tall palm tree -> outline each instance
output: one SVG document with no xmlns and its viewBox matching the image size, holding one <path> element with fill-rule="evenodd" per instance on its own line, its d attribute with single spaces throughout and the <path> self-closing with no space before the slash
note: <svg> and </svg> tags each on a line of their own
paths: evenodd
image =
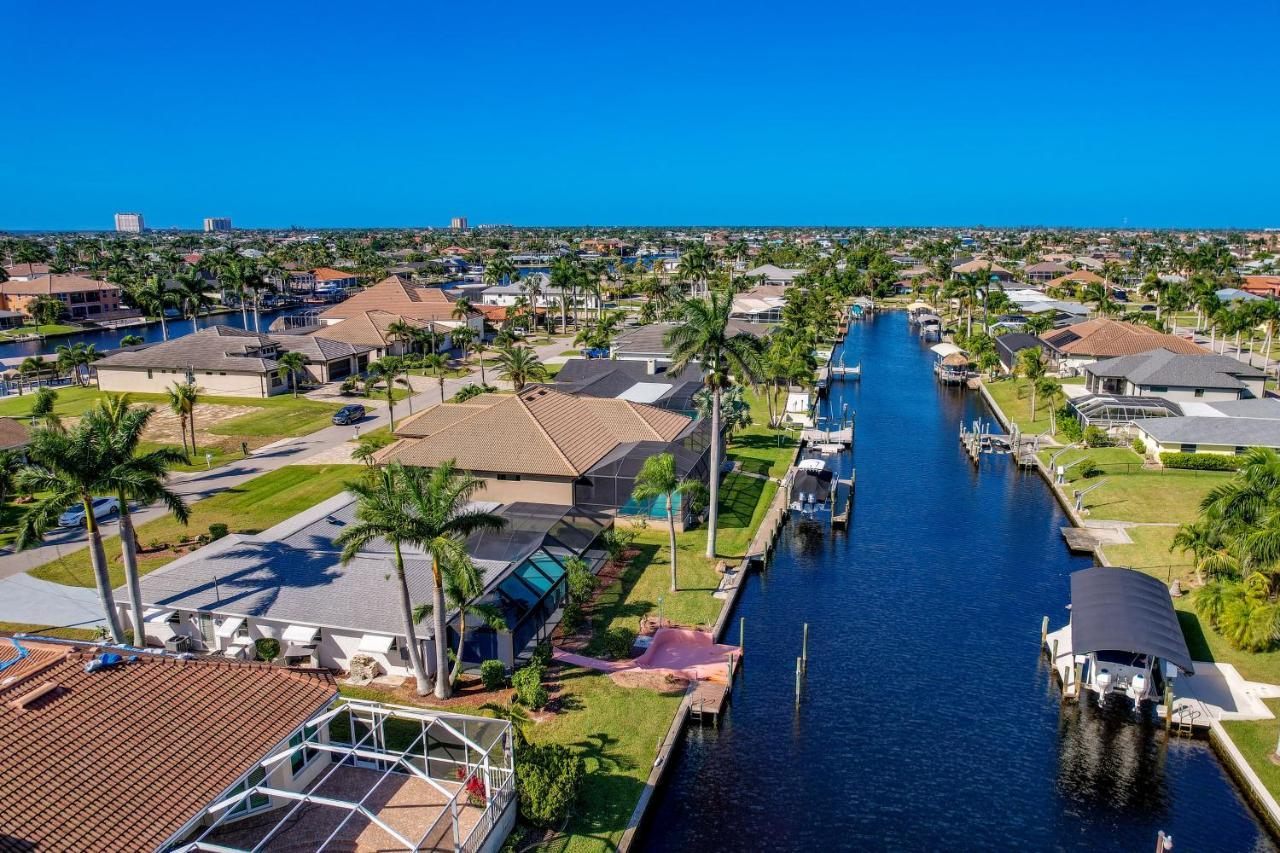
<svg viewBox="0 0 1280 853">
<path fill-rule="evenodd" d="M 1030 347 L 1020 352 L 1018 358 L 1018 368 L 1028 382 L 1031 394 L 1030 417 L 1031 422 L 1035 420 L 1037 399 L 1041 381 L 1046 377 L 1047 368 L 1040 347 Z"/>
<path fill-rule="evenodd" d="M 162 335 L 162 340 L 169 340 L 165 311 L 170 307 L 174 307 L 176 302 L 176 294 L 168 289 L 163 277 L 155 273 L 147 277 L 143 284 L 134 292 L 134 299 L 139 303 L 138 307 L 147 313 L 158 317 L 161 323 Z"/>
<path fill-rule="evenodd" d="M 546 369 L 533 349 L 523 346 L 511 346 L 498 350 L 497 363 L 500 377 L 511 382 L 516 393 L 520 393 L 528 382 L 539 381 L 546 378 Z"/>
<path fill-rule="evenodd" d="M 438 381 L 441 402 L 445 401 L 444 382 L 444 371 L 448 365 L 448 361 L 447 357 L 439 353 L 433 353 L 423 357 L 422 362 L 422 367 L 426 370 L 434 374 Z"/>
<path fill-rule="evenodd" d="M 706 557 L 714 558 L 715 552 L 722 442 L 720 419 L 721 391 L 732 382 L 734 373 L 740 381 L 749 382 L 759 375 L 759 353 L 754 338 L 743 332 L 729 334 L 729 319 L 732 308 L 732 296 L 727 293 L 711 291 L 706 300 L 689 300 L 682 303 L 678 315 L 679 322 L 666 334 L 665 343 L 672 348 L 671 374 L 678 374 L 695 361 L 701 364 L 704 382 L 712 392 L 709 521 Z"/>
<path fill-rule="evenodd" d="M 175 383 L 167 389 L 168 401 L 170 409 L 180 420 L 184 454 L 187 449 L 187 432 L 189 427 L 191 438 L 190 451 L 192 455 L 197 451 L 194 418 L 194 411 L 199 399 L 199 389 L 192 383 Z"/>
<path fill-rule="evenodd" d="M 99 490 L 115 494 L 119 505 L 119 525 L 122 559 L 130 603 L 135 645 L 142 647 L 146 645 L 137 557 L 137 541 L 130 508 L 130 500 L 144 505 L 161 500 L 176 520 L 185 525 L 190 517 L 185 501 L 165 485 L 172 465 L 189 463 L 188 457 L 172 448 L 164 447 L 144 453 L 137 452 L 142 436 L 155 410 L 151 407 L 130 406 L 126 395 L 107 395 L 85 417 L 113 464 L 104 473 Z"/>
<path fill-rule="evenodd" d="M 198 323 L 200 314 L 210 306 L 210 301 L 206 293 L 206 283 L 197 270 L 191 267 L 185 267 L 174 276 L 178 289 L 176 295 L 183 309 L 183 313 L 190 317 L 193 331 L 200 329 Z"/>
<path fill-rule="evenodd" d="M 431 560 L 434 584 L 432 607 L 436 678 L 435 695 L 443 700 L 451 694 L 446 651 L 447 629 L 444 595 L 444 573 L 447 567 L 454 567 L 467 558 L 465 539 L 477 531 L 501 529 L 504 519 L 484 510 L 467 508 L 473 495 L 483 486 L 483 480 L 458 471 L 450 460 L 433 469 L 410 467 L 392 461 L 369 479 L 347 484 L 357 498 L 356 519 L 334 542 L 343 548 L 342 559 L 345 564 L 374 539 L 383 539 L 393 546 L 395 573 L 398 581 L 403 625 L 419 695 L 426 695 L 430 689 L 416 634 L 402 550 L 407 545 Z"/>
<path fill-rule="evenodd" d="M 369 366 L 366 372 L 364 387 L 366 395 L 372 396 L 381 384 L 386 395 L 391 432 L 395 429 L 394 407 L 396 386 L 411 387 L 407 378 L 407 368 L 402 357 L 386 356 Z"/>
<path fill-rule="evenodd" d="M 1085 285 L 1082 291 L 1082 296 L 1085 302 L 1094 304 L 1098 316 L 1108 316 L 1115 312 L 1116 303 L 1110 286 L 1104 282 L 1094 282 Z"/>
<path fill-rule="evenodd" d="M 682 254 L 678 263 L 676 274 L 680 280 L 691 283 L 694 297 L 703 295 L 707 289 L 706 284 L 715 268 L 714 257 L 704 243 L 698 243 Z"/>
<path fill-rule="evenodd" d="M 675 523 L 673 508 L 674 497 L 678 494 L 688 498 L 703 488 L 696 480 L 681 480 L 677 474 L 674 456 L 669 453 L 662 453 L 647 458 L 636 478 L 632 496 L 642 506 L 663 498 L 669 531 L 670 571 L 670 590 L 674 592 L 678 590 L 677 573 L 677 549 Z"/>
<path fill-rule="evenodd" d="M 93 499 L 116 462 L 102 443 L 98 432 L 87 419 L 82 419 L 70 433 L 64 433 L 47 429 L 34 429 L 27 451 L 30 462 L 19 471 L 16 480 L 18 487 L 28 494 L 41 495 L 26 511 L 20 520 L 16 548 L 25 550 L 40 544 L 48 531 L 56 525 L 60 514 L 77 504 L 83 508 L 92 569 L 100 602 L 113 642 L 124 643 L 124 635 L 114 601 L 101 530 L 94 512 Z"/>
<path fill-rule="evenodd" d="M 477 355 L 479 361 L 481 376 L 481 385 L 487 385 L 485 371 L 485 362 L 484 355 L 487 350 L 487 345 L 482 333 L 475 341 L 474 345 L 474 349 Z"/>
<path fill-rule="evenodd" d="M 278 365 L 277 374 L 280 378 L 288 380 L 295 400 L 298 396 L 298 377 L 305 371 L 306 359 L 300 352 L 285 352 L 276 359 Z"/>
</svg>

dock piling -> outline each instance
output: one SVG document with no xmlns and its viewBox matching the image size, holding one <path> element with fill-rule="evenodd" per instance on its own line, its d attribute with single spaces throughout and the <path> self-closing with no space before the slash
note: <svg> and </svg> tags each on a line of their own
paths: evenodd
<svg viewBox="0 0 1280 853">
<path fill-rule="evenodd" d="M 745 617 L 740 617 L 739 626 L 739 644 L 740 655 L 745 649 Z"/>
<path fill-rule="evenodd" d="M 802 666 L 805 673 L 807 673 L 807 647 L 808 643 L 809 627 L 808 623 L 804 623 L 803 626 L 802 653 Z"/>
<path fill-rule="evenodd" d="M 1042 647 L 1046 640 L 1048 634 L 1049 618 L 1046 614 L 1042 619 L 1041 633 L 1040 640 Z"/>
<path fill-rule="evenodd" d="M 796 661 L 795 676 L 795 703 L 797 708 L 799 707 L 801 698 L 802 659 L 797 657 Z"/>
</svg>

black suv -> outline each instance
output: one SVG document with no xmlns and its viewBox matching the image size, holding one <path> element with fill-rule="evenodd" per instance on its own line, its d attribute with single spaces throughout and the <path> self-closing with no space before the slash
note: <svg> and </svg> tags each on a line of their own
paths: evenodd
<svg viewBox="0 0 1280 853">
<path fill-rule="evenodd" d="M 363 419 L 366 413 L 366 409 L 363 405 L 355 404 L 351 404 L 343 407 L 335 413 L 332 419 L 333 424 L 338 425 L 349 425 L 358 422 Z"/>
</svg>

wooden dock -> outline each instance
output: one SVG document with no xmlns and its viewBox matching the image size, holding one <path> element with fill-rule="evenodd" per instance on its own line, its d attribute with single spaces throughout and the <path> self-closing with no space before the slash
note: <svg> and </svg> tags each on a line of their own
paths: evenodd
<svg viewBox="0 0 1280 853">
<path fill-rule="evenodd" d="M 853 426 L 835 430 L 825 430 L 817 428 L 806 428 L 801 431 L 801 443 L 808 445 L 817 445 L 832 444 L 844 446 L 851 446 L 853 441 Z"/>
<path fill-rule="evenodd" d="M 833 511 L 831 523 L 833 529 L 848 529 L 851 517 L 855 473 L 851 471 L 850 480 L 838 480 L 837 483 L 846 487 L 846 495 L 843 508 Z"/>
<path fill-rule="evenodd" d="M 710 681 L 697 681 L 691 688 L 689 696 L 689 716 L 691 721 L 718 723 L 719 718 L 729 703 L 732 693 L 730 684 Z"/>
</svg>

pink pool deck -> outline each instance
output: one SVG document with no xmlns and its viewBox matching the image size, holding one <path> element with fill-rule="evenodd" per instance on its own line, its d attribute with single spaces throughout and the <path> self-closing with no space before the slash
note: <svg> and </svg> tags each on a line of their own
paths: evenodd
<svg viewBox="0 0 1280 853">
<path fill-rule="evenodd" d="M 557 650 L 553 651 L 553 659 L 563 662 L 609 673 L 616 673 L 634 670 L 654 671 L 665 670 L 690 680 L 729 682 L 728 655 L 733 654 L 736 661 L 741 652 L 738 646 L 715 643 L 710 633 L 693 629 L 663 628 L 657 631 L 649 647 L 642 655 L 634 659 L 621 661 L 607 661 Z"/>
</svg>

